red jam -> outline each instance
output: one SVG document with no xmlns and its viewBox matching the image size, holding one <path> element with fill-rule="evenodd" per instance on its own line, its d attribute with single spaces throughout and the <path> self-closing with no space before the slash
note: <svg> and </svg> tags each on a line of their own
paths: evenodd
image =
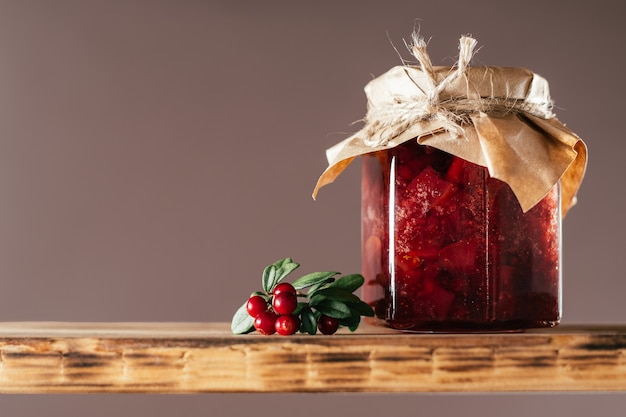
<svg viewBox="0 0 626 417">
<path fill-rule="evenodd" d="M 489 176 L 487 169 L 431 147 L 420 145 L 413 140 L 392 149 L 363 156 L 362 209 L 362 267 L 366 282 L 363 288 L 363 299 L 374 307 L 377 316 L 393 328 L 420 331 L 509 330 L 554 326 L 560 321 L 561 277 L 561 222 L 559 185 L 555 186 L 542 201 L 524 214 L 509 185 Z"/>
</svg>

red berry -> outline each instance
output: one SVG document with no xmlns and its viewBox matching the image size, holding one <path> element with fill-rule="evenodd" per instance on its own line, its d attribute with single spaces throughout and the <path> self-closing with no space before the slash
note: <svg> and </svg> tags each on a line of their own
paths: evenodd
<svg viewBox="0 0 626 417">
<path fill-rule="evenodd" d="M 274 312 L 268 310 L 262 312 L 257 315 L 254 322 L 254 326 L 257 331 L 262 334 L 266 335 L 270 335 L 276 332 L 275 323 L 278 317 Z"/>
<path fill-rule="evenodd" d="M 277 318 L 275 322 L 275 329 L 278 334 L 283 335 L 290 335 L 294 334 L 299 330 L 300 326 L 300 321 L 298 317 L 294 315 L 288 314 L 290 315 L 282 315 Z"/>
<path fill-rule="evenodd" d="M 318 321 L 318 328 L 322 334 L 326 335 L 330 335 L 335 333 L 338 329 L 339 325 L 339 320 L 335 318 L 329 317 L 325 315 L 321 315 Z"/>
<path fill-rule="evenodd" d="M 277 295 L 283 292 L 288 292 L 292 293 L 296 296 L 296 290 L 291 283 L 283 282 L 276 285 L 273 290 L 273 295 Z"/>
<path fill-rule="evenodd" d="M 297 297 L 295 294 L 288 292 L 282 292 L 273 296 L 273 308 L 276 313 L 281 315 L 285 315 L 290 314 L 294 312 L 297 306 Z"/>
<path fill-rule="evenodd" d="M 247 302 L 246 307 L 248 314 L 256 319 L 256 316 L 262 312 L 266 311 L 268 306 L 267 300 L 261 296 L 256 295 L 249 298 Z"/>
</svg>

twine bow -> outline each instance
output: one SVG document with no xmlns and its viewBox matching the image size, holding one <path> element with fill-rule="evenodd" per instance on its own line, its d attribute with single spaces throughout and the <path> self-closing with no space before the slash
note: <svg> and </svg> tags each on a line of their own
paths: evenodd
<svg viewBox="0 0 626 417">
<path fill-rule="evenodd" d="M 421 71 L 427 83 L 412 81 L 422 94 L 409 96 L 396 94 L 391 101 L 379 102 L 370 102 L 365 120 L 363 142 L 370 147 L 378 147 L 383 146 L 414 124 L 425 121 L 438 121 L 442 129 L 448 131 L 453 138 L 463 137 L 465 133 L 463 126 L 471 123 L 469 115 L 481 112 L 492 114 L 504 114 L 512 111 L 531 114 L 546 119 L 553 117 L 551 101 L 541 103 L 529 103 L 518 98 L 498 97 L 494 95 L 483 96 L 467 81 L 466 72 L 475 53 L 477 41 L 469 36 L 461 36 L 459 43 L 459 55 L 458 60 L 445 77 L 441 80 L 431 61 L 424 38 L 413 32 L 411 45 L 407 45 L 419 64 Z M 442 93 L 465 76 L 466 80 L 465 94 L 442 97 Z M 407 70 L 406 75 L 411 80 L 411 74 Z"/>
</svg>

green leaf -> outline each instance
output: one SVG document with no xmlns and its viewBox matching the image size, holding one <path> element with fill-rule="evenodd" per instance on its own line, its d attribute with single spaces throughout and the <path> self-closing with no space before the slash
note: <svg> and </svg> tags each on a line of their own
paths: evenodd
<svg viewBox="0 0 626 417">
<path fill-rule="evenodd" d="M 315 292 L 312 296 L 310 300 L 311 305 L 314 305 L 321 301 L 326 300 L 333 300 L 340 301 L 346 303 L 357 303 L 361 301 L 357 296 L 347 291 L 340 288 L 332 288 L 323 288 Z"/>
<path fill-rule="evenodd" d="M 300 315 L 300 314 L 308 304 L 304 302 L 298 302 L 296 308 L 292 313 L 294 315 Z"/>
<path fill-rule="evenodd" d="M 231 330 L 233 334 L 243 334 L 248 333 L 254 330 L 254 318 L 249 315 L 246 308 L 247 301 L 234 313 L 231 323 Z"/>
<path fill-rule="evenodd" d="M 293 262 L 292 261 L 292 259 L 288 257 L 286 258 L 285 258 L 278 260 L 272 264 L 276 269 L 280 268 L 282 265 Z"/>
<path fill-rule="evenodd" d="M 370 305 L 366 303 L 361 300 L 357 301 L 359 302 L 350 303 L 348 304 L 351 310 L 356 313 L 362 316 L 373 317 L 375 313 L 373 309 Z"/>
<path fill-rule="evenodd" d="M 281 281 L 292 272 L 300 266 L 298 263 L 296 263 L 289 261 L 291 262 L 285 262 L 279 266 L 276 267 L 276 283 L 279 283 Z"/>
<path fill-rule="evenodd" d="M 355 332 L 360 324 L 361 319 L 360 316 L 355 316 L 359 319 L 357 321 L 352 324 L 348 326 L 347 326 L 351 332 Z"/>
<path fill-rule="evenodd" d="M 350 317 L 352 313 L 349 307 L 343 302 L 331 299 L 323 299 L 315 304 L 314 306 L 312 305 L 317 311 L 330 317 L 341 319 Z"/>
<path fill-rule="evenodd" d="M 374 316 L 374 312 L 371 306 L 363 301 L 357 296 L 347 291 L 340 288 L 329 287 L 318 290 L 311 298 L 310 301 L 311 306 L 315 306 L 321 302 L 327 300 L 332 300 L 341 302 L 347 305 L 353 312 L 362 316 L 366 316 L 370 317 Z"/>
<path fill-rule="evenodd" d="M 276 271 L 276 267 L 273 265 L 268 265 L 264 270 L 262 276 L 262 284 L 263 288 L 266 293 L 271 293 L 272 290 L 277 283 L 276 277 L 277 277 Z"/>
<path fill-rule="evenodd" d="M 264 269 L 262 276 L 262 284 L 263 288 L 266 293 L 271 293 L 276 285 L 294 270 L 297 269 L 300 265 L 292 261 L 291 258 L 285 258 L 275 262 Z"/>
<path fill-rule="evenodd" d="M 323 281 L 313 285 L 308 288 L 306 296 L 307 298 L 311 298 L 315 293 L 316 292 L 322 288 L 326 288 L 328 285 L 334 281 L 334 278 L 331 278 L 327 281 Z"/>
<path fill-rule="evenodd" d="M 362 286 L 364 282 L 364 277 L 360 274 L 350 274 L 352 275 L 347 275 L 339 278 L 335 281 L 329 285 L 329 287 L 336 288 L 340 288 L 352 293 Z"/>
<path fill-rule="evenodd" d="M 317 331 L 317 320 L 314 314 L 308 306 L 302 309 L 300 319 L 301 317 L 301 324 L 300 333 L 307 333 L 311 335 L 315 335 Z"/>
<path fill-rule="evenodd" d="M 351 316 L 347 318 L 339 320 L 339 325 L 347 327 L 353 332 L 357 329 L 359 325 L 361 320 L 361 316 L 353 311 Z"/>
<path fill-rule="evenodd" d="M 330 282 L 335 279 L 333 277 L 340 272 L 314 272 L 309 274 L 305 275 L 293 282 L 293 286 L 298 290 L 306 288 L 321 283 Z"/>
</svg>

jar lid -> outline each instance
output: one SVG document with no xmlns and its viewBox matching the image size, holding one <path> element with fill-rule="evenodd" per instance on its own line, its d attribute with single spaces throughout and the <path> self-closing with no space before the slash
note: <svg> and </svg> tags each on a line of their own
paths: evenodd
<svg viewBox="0 0 626 417">
<path fill-rule="evenodd" d="M 454 67 L 436 67 L 431 65 L 424 41 L 414 34 L 413 52 L 421 66 L 397 66 L 367 84 L 365 91 L 368 101 L 366 122 L 361 130 L 326 151 L 329 166 L 320 177 L 313 193 L 314 199 L 321 187 L 330 183 L 358 156 L 395 147 L 414 138 L 419 143 L 437 148 L 487 168 L 491 176 L 509 184 L 516 195 L 523 210 L 527 211 L 542 199 L 560 179 L 562 190 L 562 215 L 575 203 L 575 197 L 585 172 L 587 150 L 582 140 L 557 120 L 553 113 L 548 83 L 544 78 L 525 68 L 489 67 L 470 67 L 469 63 L 474 52 L 476 42 L 472 37 L 461 37 L 459 60 Z"/>
</svg>

